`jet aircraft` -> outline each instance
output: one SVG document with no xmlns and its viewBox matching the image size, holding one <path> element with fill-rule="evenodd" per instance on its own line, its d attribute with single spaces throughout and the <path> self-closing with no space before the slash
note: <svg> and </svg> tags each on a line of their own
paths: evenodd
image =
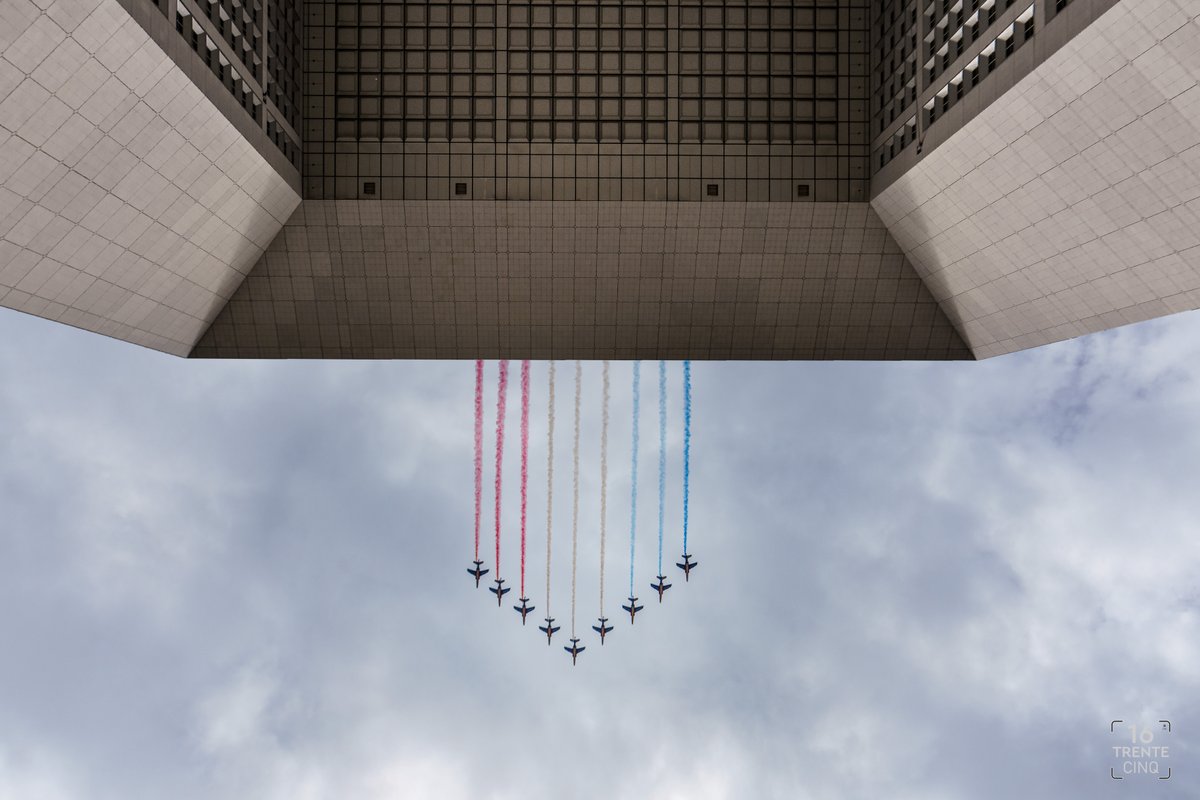
<svg viewBox="0 0 1200 800">
<path fill-rule="evenodd" d="M 665 576 L 659 574 L 657 584 L 651 584 L 652 588 L 658 592 L 660 604 L 662 602 L 662 598 L 665 591 L 671 587 L 671 584 L 665 584 Z"/>
<path fill-rule="evenodd" d="M 691 557 L 689 554 L 685 554 L 681 557 L 683 558 L 683 563 L 677 563 L 677 567 L 683 570 L 685 575 L 685 582 L 689 580 L 690 570 L 698 566 L 698 562 L 690 562 Z"/>
<path fill-rule="evenodd" d="M 601 644 L 604 644 L 605 635 L 613 630 L 613 626 L 606 626 L 607 618 L 599 617 L 599 626 L 592 626 L 593 630 L 597 631 L 600 635 Z"/>
<path fill-rule="evenodd" d="M 489 590 L 496 594 L 498 602 L 498 608 L 501 604 L 503 595 L 509 592 L 512 589 L 503 587 L 504 580 L 497 578 L 494 583 L 498 584 L 494 587 L 489 587 Z"/>
<path fill-rule="evenodd" d="M 547 644 L 550 646 L 552 634 L 560 630 L 560 628 L 553 626 L 554 619 L 548 617 L 546 618 L 547 626 L 539 626 L 539 629 L 547 635 Z"/>
<path fill-rule="evenodd" d="M 572 646 L 570 647 L 564 647 L 564 650 L 571 654 L 573 665 L 575 665 L 578 654 L 584 651 L 587 648 L 578 646 L 579 638 L 571 638 Z"/>
<path fill-rule="evenodd" d="M 622 606 L 622 609 L 626 611 L 630 614 L 631 624 L 634 624 L 636 612 L 642 610 L 644 606 L 637 605 L 637 597 L 629 597 L 629 605 Z"/>
<path fill-rule="evenodd" d="M 528 598 L 522 597 L 520 600 L 521 606 L 512 606 L 521 616 L 523 626 L 526 622 L 526 618 L 529 613 L 534 610 L 535 606 L 528 605 Z"/>
<path fill-rule="evenodd" d="M 474 569 L 468 569 L 468 573 L 474 576 L 476 581 L 476 587 L 478 588 L 480 584 L 480 580 L 483 575 L 488 573 L 488 569 L 482 569 L 482 561 L 477 560 L 473 562 L 475 565 Z"/>
</svg>

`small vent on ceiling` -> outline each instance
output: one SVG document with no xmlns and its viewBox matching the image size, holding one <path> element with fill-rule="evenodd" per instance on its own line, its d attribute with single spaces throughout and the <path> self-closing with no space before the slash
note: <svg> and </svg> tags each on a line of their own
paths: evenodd
<svg viewBox="0 0 1200 800">
<path fill-rule="evenodd" d="M 455 182 L 455 196 L 465 196 L 467 193 L 467 184 L 464 182 Z"/>
<path fill-rule="evenodd" d="M 808 197 L 810 194 L 810 188 L 809 184 L 797 184 L 797 197 Z"/>
<path fill-rule="evenodd" d="M 363 182 L 363 194 L 366 196 L 374 196 L 376 193 L 376 182 Z"/>
<path fill-rule="evenodd" d="M 719 192 L 718 184 L 712 183 L 714 184 L 707 184 L 706 191 L 707 196 L 714 197 L 718 196 Z"/>
</svg>

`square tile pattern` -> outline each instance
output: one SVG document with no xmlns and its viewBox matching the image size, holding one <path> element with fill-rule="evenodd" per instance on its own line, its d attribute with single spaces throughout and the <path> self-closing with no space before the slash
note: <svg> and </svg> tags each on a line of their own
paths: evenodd
<svg viewBox="0 0 1200 800">
<path fill-rule="evenodd" d="M 285 358 L 463 358 L 966 359 L 972 356 L 867 203 L 765 203 L 569 202 L 305 200 L 192 353 L 196 357 Z"/>
<path fill-rule="evenodd" d="M 637 3 L 417 2 L 305 3 L 306 100 L 314 148 L 305 203 L 115 0 L 4 0 L 0 5 L 0 304 L 172 353 L 211 357 L 943 359 L 989 357 L 1200 305 L 1200 10 L 1184 0 L 1124 0 L 1069 41 L 867 205 L 867 0 L 699 3 L 688 0 L 643 0 Z"/>
<path fill-rule="evenodd" d="M 1200 306 L 1200 8 L 1185 0 L 1123 0 L 1076 36 L 943 144 L 877 196 L 872 204 L 978 358 L 1007 353 Z"/>
<path fill-rule="evenodd" d="M 0 305 L 179 355 L 188 353 L 301 200 L 115 0 L 3 0 L 0 4 Z"/>
<path fill-rule="evenodd" d="M 473 199 L 548 200 L 702 200 L 709 184 L 720 184 L 717 201 L 867 201 L 868 0 L 584 0 L 569 3 L 526 0 L 305 2 L 305 197 L 315 199 L 362 198 L 369 183 L 382 199 L 440 199 L 450 197 L 453 185 L 465 182 Z"/>
</svg>

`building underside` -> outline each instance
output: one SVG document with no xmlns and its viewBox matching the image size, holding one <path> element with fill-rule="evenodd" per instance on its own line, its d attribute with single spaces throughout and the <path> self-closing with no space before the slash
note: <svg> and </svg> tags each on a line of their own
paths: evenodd
<svg viewBox="0 0 1200 800">
<path fill-rule="evenodd" d="M 594 2 L 332 2 L 269 0 L 6 0 L 0 7 L 0 305 L 181 356 L 231 358 L 610 358 L 943 360 L 985 358 L 1200 306 L 1200 11 L 1183 0 L 778 0 Z"/>
</svg>

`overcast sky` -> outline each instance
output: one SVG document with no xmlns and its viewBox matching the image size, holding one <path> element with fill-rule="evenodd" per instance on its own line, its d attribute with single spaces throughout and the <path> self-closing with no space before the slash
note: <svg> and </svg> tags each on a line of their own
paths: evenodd
<svg viewBox="0 0 1200 800">
<path fill-rule="evenodd" d="M 686 585 L 680 578 L 680 365 L 670 364 L 665 555 L 673 587 L 660 607 L 649 587 L 657 565 L 657 373 L 644 363 L 636 590 L 646 607 L 633 628 L 617 607 L 629 592 L 630 364 L 613 364 L 606 611 L 616 628 L 602 649 L 590 628 L 598 612 L 599 364 L 584 365 L 577 627 L 587 649 L 574 669 L 562 649 L 570 624 L 572 363 L 559 363 L 552 612 L 563 627 L 553 645 L 465 574 L 473 552 L 471 363 L 189 362 L 5 310 L 0 315 L 0 797 L 39 800 L 418 798 L 870 798 L 1200 798 L 1200 535 L 1200 315 L 1185 315 L 976 364 L 696 363 L 690 549 L 701 565 Z M 546 364 L 534 364 L 527 591 L 545 615 Z M 1110 720 L 1172 721 L 1169 782 L 1141 776 L 1113 782 Z M 518 584 L 518 383 L 514 363 L 505 467 L 503 576 Z M 493 480 L 495 363 L 488 363 L 485 485 Z M 492 493 L 485 490 L 482 557 L 492 562 Z"/>
</svg>

